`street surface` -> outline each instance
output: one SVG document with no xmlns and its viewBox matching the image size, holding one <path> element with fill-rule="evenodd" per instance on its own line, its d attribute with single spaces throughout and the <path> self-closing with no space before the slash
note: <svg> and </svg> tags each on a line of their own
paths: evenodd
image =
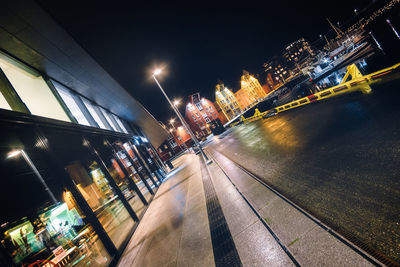
<svg viewBox="0 0 400 267">
<path fill-rule="evenodd" d="M 278 116 L 235 127 L 218 137 L 213 137 L 213 141 L 207 145 L 207 150 L 216 150 L 260 177 L 267 183 L 335 230 L 360 246 L 366 245 L 368 250 L 395 261 L 400 264 L 400 184 L 399 180 L 400 168 L 400 81 L 372 87 L 374 92 L 369 95 L 353 94 L 309 105 L 280 114 Z"/>
</svg>

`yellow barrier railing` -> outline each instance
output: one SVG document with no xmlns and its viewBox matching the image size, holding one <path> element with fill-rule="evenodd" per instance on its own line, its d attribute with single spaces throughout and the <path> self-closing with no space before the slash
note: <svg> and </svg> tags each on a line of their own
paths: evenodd
<svg viewBox="0 0 400 267">
<path fill-rule="evenodd" d="M 326 99 L 335 96 L 356 91 L 360 91 L 366 94 L 370 93 L 371 91 L 370 85 L 380 82 L 400 78 L 400 62 L 392 66 L 367 75 L 362 75 L 355 64 L 349 65 L 343 80 L 340 84 L 321 91 L 308 96 L 288 103 L 266 111 L 265 112 L 261 112 L 256 108 L 253 116 L 246 118 L 242 115 L 240 120 L 230 125 L 232 127 L 238 124 L 255 121 L 263 118 L 268 114 L 272 113 L 276 114 L 284 111 L 302 106 L 314 102 Z M 352 78 L 348 81 L 346 80 Z"/>
</svg>

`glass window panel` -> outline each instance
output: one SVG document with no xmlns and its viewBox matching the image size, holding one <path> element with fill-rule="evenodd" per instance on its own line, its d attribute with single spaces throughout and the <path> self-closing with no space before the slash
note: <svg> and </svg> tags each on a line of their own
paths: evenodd
<svg viewBox="0 0 400 267">
<path fill-rule="evenodd" d="M 0 171 L 5 175 L 0 188 L 0 201 L 7 204 L 0 206 L 1 215 L 0 220 L 0 244 L 2 251 L 6 252 L 15 266 L 29 266 L 36 261 L 41 261 L 37 266 L 109 266 L 111 258 L 98 236 L 90 224 L 85 223 L 85 217 L 72 194 L 61 182 L 49 187 L 57 198 L 58 204 L 53 204 L 47 192 L 24 158 L 19 155 L 0 162 Z M 32 151 L 27 151 L 34 164 L 39 170 L 46 182 L 50 177 L 55 177 L 47 163 Z M 6 158 L 9 152 L 0 148 L 0 158 Z"/>
<path fill-rule="evenodd" d="M 55 87 L 63 100 L 72 114 L 75 118 L 79 124 L 90 126 L 89 122 L 87 120 L 77 104 L 74 99 L 72 94 L 65 89 L 61 87 L 62 86 L 54 82 Z"/>
<path fill-rule="evenodd" d="M 113 189 L 109 184 L 103 173 L 98 166 L 97 162 L 93 161 L 89 167 L 90 171 L 88 173 L 79 162 L 68 165 L 66 169 L 77 186 L 79 190 L 91 208 L 117 248 L 120 248 L 122 244 L 126 239 L 134 225 L 134 222 Z"/>
<path fill-rule="evenodd" d="M 4 97 L 1 93 L 0 91 L 0 108 L 3 109 L 11 110 L 11 108 L 8 103 Z"/>
<path fill-rule="evenodd" d="M 128 201 L 132 208 L 139 217 L 144 210 L 144 205 L 137 194 L 134 190 L 130 185 L 130 180 L 137 184 L 141 180 L 136 177 L 135 174 L 137 175 L 136 171 L 135 171 L 126 157 L 124 153 L 118 152 L 118 157 L 123 165 L 122 168 L 125 168 L 129 175 L 130 176 L 126 177 L 115 159 L 110 160 L 112 161 L 113 168 L 110 168 L 109 170 L 115 181 L 118 185 Z"/>
<path fill-rule="evenodd" d="M 95 121 L 96 121 L 100 128 L 104 129 L 108 129 L 107 128 L 104 124 L 99 116 L 96 111 L 92 104 L 88 101 L 84 99 L 83 100 L 83 101 L 89 112 L 92 116 Z"/>
<path fill-rule="evenodd" d="M 0 59 L 0 66 L 3 71 L 14 88 L 31 113 L 35 115 L 66 121 L 70 121 L 70 120 L 60 104 L 41 76 L 36 76 L 28 72 L 1 58 Z"/>
<path fill-rule="evenodd" d="M 116 127 L 110 117 L 109 113 L 107 111 L 100 107 L 100 109 L 107 121 L 110 125 L 114 131 L 118 131 L 118 127 Z"/>
<path fill-rule="evenodd" d="M 125 127 L 122 122 L 119 118 L 118 116 L 114 115 L 113 116 L 115 120 L 118 124 L 120 128 L 121 128 L 124 133 L 128 133 L 127 129 Z"/>
</svg>

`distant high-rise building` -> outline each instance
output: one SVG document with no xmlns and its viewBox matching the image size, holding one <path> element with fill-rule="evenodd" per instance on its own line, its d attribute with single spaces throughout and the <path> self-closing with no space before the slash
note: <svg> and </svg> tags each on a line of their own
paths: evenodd
<svg viewBox="0 0 400 267">
<path fill-rule="evenodd" d="M 229 121 L 241 113 L 241 110 L 238 102 L 235 96 L 232 92 L 232 91 L 225 87 L 223 83 L 221 82 L 216 85 L 215 95 L 217 104 L 221 107 L 222 112 L 223 112 Z"/>
<path fill-rule="evenodd" d="M 257 102 L 258 101 L 262 98 L 266 96 L 266 93 L 259 82 L 255 77 L 251 75 L 245 70 L 243 70 L 243 74 L 241 78 L 241 88 L 247 95 L 251 103 Z"/>
<path fill-rule="evenodd" d="M 288 65 L 293 73 L 297 73 L 300 72 L 301 66 L 309 60 L 314 56 L 314 53 L 309 43 L 303 38 L 300 39 L 295 41 L 288 45 L 285 49 L 282 55 L 285 60 L 286 60 Z"/>
</svg>

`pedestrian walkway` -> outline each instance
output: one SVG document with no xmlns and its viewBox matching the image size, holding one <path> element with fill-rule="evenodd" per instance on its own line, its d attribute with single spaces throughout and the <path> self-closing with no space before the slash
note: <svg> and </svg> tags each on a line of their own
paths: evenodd
<svg viewBox="0 0 400 267">
<path fill-rule="evenodd" d="M 323 239 L 323 243 L 318 243 L 318 238 L 325 237 L 312 223 L 307 221 L 308 228 L 303 230 L 304 219 L 293 210 L 289 210 L 273 196 L 251 181 L 238 171 L 235 180 L 243 188 L 247 186 L 251 195 L 251 201 L 255 203 L 258 211 L 260 206 L 269 211 L 268 216 L 274 219 L 274 229 L 278 229 L 280 237 L 276 235 L 263 219 L 257 215 L 231 182 L 221 166 L 215 162 L 207 166 L 201 157 L 188 153 L 173 161 L 175 168 L 166 181 L 161 185 L 124 252 L 119 262 L 119 266 L 255 266 L 348 266 L 367 266 L 371 264 L 353 251 L 345 246 L 338 244 L 334 238 Z M 278 206 L 275 211 L 287 217 L 294 215 L 300 226 L 292 225 L 286 230 L 278 226 L 277 218 L 281 218 L 286 225 L 289 220 L 281 217 L 273 217 L 271 204 Z M 293 233 L 299 234 L 299 229 L 303 231 L 311 241 L 314 236 L 316 244 L 322 244 L 321 248 L 313 246 L 309 247 L 310 242 L 301 240 L 291 240 Z M 266 202 L 271 203 L 270 210 L 266 209 Z M 293 251 L 287 248 L 292 241 Z M 310 237 L 309 231 L 317 234 Z M 304 257 L 310 252 L 311 258 Z M 273 197 L 270 201 L 267 197 Z"/>
</svg>

